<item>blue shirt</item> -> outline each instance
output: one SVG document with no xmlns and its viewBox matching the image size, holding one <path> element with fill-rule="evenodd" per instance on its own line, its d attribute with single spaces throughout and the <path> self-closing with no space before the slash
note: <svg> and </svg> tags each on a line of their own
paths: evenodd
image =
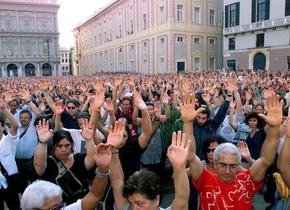
<svg viewBox="0 0 290 210">
<path fill-rule="evenodd" d="M 33 119 L 26 132 L 19 140 L 17 144 L 16 154 L 16 158 L 21 159 L 28 159 L 32 158 L 35 152 L 38 140 L 36 129 L 33 123 Z M 19 135 L 21 135 L 26 129 L 27 128 L 21 127 L 18 128 Z"/>
</svg>

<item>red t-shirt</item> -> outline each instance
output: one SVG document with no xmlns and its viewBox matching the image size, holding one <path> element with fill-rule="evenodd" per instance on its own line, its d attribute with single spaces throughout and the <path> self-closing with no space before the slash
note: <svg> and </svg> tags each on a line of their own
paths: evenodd
<svg viewBox="0 0 290 210">
<path fill-rule="evenodd" d="M 224 183 L 220 181 L 216 174 L 212 173 L 206 169 L 204 169 L 201 176 L 198 180 L 192 180 L 196 188 L 199 193 L 200 199 L 200 209 L 203 210 L 252 210 L 252 203 L 255 193 L 261 189 L 263 185 L 263 181 L 255 184 L 253 179 L 250 174 L 249 170 L 246 170 L 239 173 L 231 183 Z"/>
</svg>

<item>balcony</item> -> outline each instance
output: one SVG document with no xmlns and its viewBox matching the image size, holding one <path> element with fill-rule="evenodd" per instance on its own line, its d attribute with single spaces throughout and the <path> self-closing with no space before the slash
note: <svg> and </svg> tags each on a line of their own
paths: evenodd
<svg viewBox="0 0 290 210">
<path fill-rule="evenodd" d="M 265 29 L 278 27 L 290 25 L 290 16 L 288 16 L 286 17 L 277 19 L 269 20 L 262 21 L 248 24 L 244 25 L 231 27 L 227 28 L 224 29 L 224 35 L 229 35 L 233 34 L 249 32 L 259 30 L 263 30 Z"/>
</svg>

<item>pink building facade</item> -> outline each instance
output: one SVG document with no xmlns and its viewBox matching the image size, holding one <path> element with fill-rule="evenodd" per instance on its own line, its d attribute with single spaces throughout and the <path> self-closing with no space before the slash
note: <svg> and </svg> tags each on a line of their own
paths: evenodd
<svg viewBox="0 0 290 210">
<path fill-rule="evenodd" d="M 189 72 L 215 69 L 222 66 L 222 34 L 221 15 L 222 7 L 221 0 L 115 0 L 94 14 L 87 20 L 74 29 L 75 44 L 74 59 L 74 74 L 91 74 L 97 72 L 128 72 L 151 73 L 165 73 L 183 71 Z"/>
</svg>

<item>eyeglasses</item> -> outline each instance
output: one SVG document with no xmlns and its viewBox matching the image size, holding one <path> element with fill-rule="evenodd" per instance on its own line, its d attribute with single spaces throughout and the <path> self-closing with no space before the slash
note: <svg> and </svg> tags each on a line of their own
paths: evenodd
<svg viewBox="0 0 290 210">
<path fill-rule="evenodd" d="M 66 205 L 66 202 L 63 202 L 59 204 L 47 210 L 59 210 L 63 209 Z M 34 210 L 43 210 L 45 209 L 37 208 L 31 208 Z"/>
<path fill-rule="evenodd" d="M 222 162 L 218 162 L 217 164 L 220 168 L 224 170 L 224 169 L 229 168 L 230 170 L 234 170 L 238 169 L 239 165 L 240 164 L 227 164 Z"/>
<path fill-rule="evenodd" d="M 77 108 L 73 106 L 70 107 L 68 106 L 67 108 L 68 110 L 73 109 Z"/>
<path fill-rule="evenodd" d="M 212 149 L 208 148 L 206 149 L 206 153 L 214 152 L 215 150 L 215 148 Z"/>
<path fill-rule="evenodd" d="M 64 203 L 61 203 L 58 205 L 50 209 L 51 210 L 59 210 L 63 209 L 66 205 L 66 202 L 62 202 Z"/>
</svg>

